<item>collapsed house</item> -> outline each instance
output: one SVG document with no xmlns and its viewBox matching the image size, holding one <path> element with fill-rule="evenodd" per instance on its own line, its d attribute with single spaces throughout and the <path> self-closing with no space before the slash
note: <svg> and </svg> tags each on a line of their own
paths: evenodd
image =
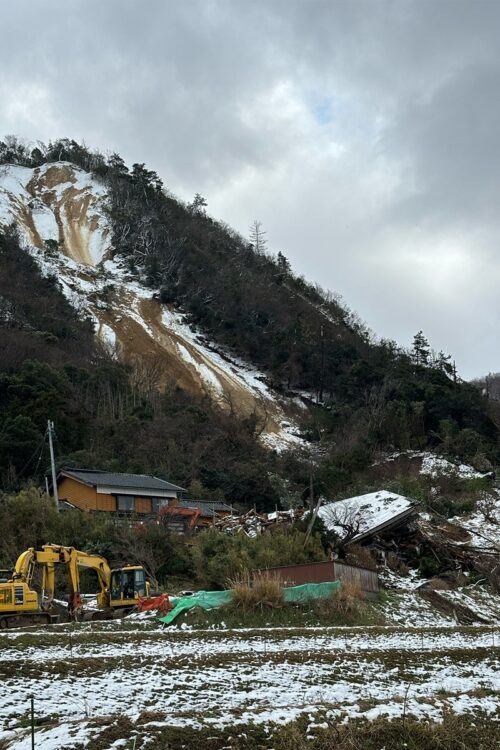
<svg viewBox="0 0 500 750">
<path fill-rule="evenodd" d="M 486 576 L 491 584 L 491 575 L 498 577 L 500 566 L 500 546 L 498 536 L 500 528 L 500 502 L 482 509 L 480 503 L 476 512 L 467 518 L 447 519 L 438 515 L 419 511 L 416 500 L 381 489 L 381 491 L 326 504 L 320 508 L 318 513 L 327 528 L 338 536 L 340 546 L 348 556 L 350 550 L 358 546 L 368 548 L 376 561 L 384 566 L 388 564 L 394 569 L 409 567 L 422 569 L 428 579 L 439 575 L 440 585 L 445 585 L 445 579 L 455 583 L 463 574 L 472 571 Z M 486 517 L 489 513 L 490 519 L 489 525 Z"/>
<path fill-rule="evenodd" d="M 376 539 L 383 536 L 388 531 L 392 533 L 396 530 L 407 526 L 416 515 L 415 501 L 409 498 L 383 490 L 354 497 L 335 502 L 323 504 L 319 509 L 318 514 L 328 530 L 335 532 L 344 546 L 351 544 L 359 544 L 364 541 Z"/>
</svg>

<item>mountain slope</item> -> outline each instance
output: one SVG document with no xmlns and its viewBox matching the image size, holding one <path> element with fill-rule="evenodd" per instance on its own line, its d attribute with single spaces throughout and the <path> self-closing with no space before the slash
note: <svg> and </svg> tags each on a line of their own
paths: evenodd
<svg viewBox="0 0 500 750">
<path fill-rule="evenodd" d="M 298 444 L 293 421 L 307 426 L 307 438 L 319 444 L 315 491 L 334 492 L 346 486 L 370 465 L 379 450 L 436 450 L 472 462 L 498 462 L 500 456 L 498 424 L 478 390 L 455 377 L 438 358 L 407 351 L 390 341 L 376 341 L 347 308 L 333 295 L 295 275 L 284 255 L 261 252 L 225 224 L 208 216 L 202 196 L 185 205 L 166 190 L 157 174 L 136 163 L 129 169 L 118 155 L 105 156 L 65 139 L 32 150 L 12 140 L 0 144 L 0 221 L 18 223 L 28 248 L 45 274 L 55 274 L 71 304 L 94 321 L 95 329 L 111 351 L 128 363 L 130 384 L 149 394 L 176 384 L 195 399 L 208 396 L 228 414 L 239 414 L 269 445 L 280 448 Z M 303 494 L 311 472 L 311 466 L 296 477 L 296 489 Z"/>
<path fill-rule="evenodd" d="M 301 402 L 281 399 L 267 387 L 263 374 L 208 342 L 187 324 L 184 316 L 174 309 L 161 304 L 152 292 L 140 284 L 127 270 L 123 260 L 115 259 L 111 241 L 111 227 L 107 216 L 108 192 L 102 182 L 69 162 L 57 162 L 34 168 L 11 165 L 0 166 L 0 224 L 15 223 L 21 231 L 28 248 L 45 273 L 57 276 L 67 297 L 75 307 L 93 319 L 98 334 L 111 350 L 129 363 L 135 363 L 135 377 L 150 381 L 150 386 L 163 388 L 174 383 L 190 393 L 207 393 L 224 408 L 232 410 L 244 417 L 256 413 L 269 444 L 277 446 L 298 442 L 288 427 L 292 413 L 300 411 Z"/>
</svg>

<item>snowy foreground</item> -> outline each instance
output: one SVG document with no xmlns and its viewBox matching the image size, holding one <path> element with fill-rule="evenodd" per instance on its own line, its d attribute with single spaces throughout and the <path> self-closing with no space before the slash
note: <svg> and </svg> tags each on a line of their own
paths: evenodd
<svg viewBox="0 0 500 750">
<path fill-rule="evenodd" d="M 0 636 L 0 747 L 12 750 L 27 750 L 31 747 L 26 728 L 30 694 L 35 694 L 36 717 L 48 720 L 37 728 L 37 748 L 51 749 L 84 747 L 114 721 L 117 729 L 107 747 L 134 747 L 134 736 L 149 737 L 167 726 L 243 726 L 249 723 L 286 723 L 304 714 L 313 725 L 325 720 L 343 721 L 353 718 L 398 717 L 403 715 L 440 720 L 447 711 L 499 719 L 500 663 L 500 628 L 495 626 L 470 628 L 445 627 L 405 628 L 401 627 L 226 630 L 186 630 L 159 627 L 156 621 L 130 621 L 59 626 L 36 633 L 13 632 Z"/>
</svg>

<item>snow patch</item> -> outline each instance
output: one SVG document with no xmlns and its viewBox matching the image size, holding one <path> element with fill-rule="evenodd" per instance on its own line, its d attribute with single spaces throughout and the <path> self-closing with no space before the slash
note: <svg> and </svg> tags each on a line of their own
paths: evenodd
<svg viewBox="0 0 500 750">
<path fill-rule="evenodd" d="M 179 343 L 177 343 L 177 347 L 183 359 L 195 368 L 211 391 L 213 388 L 218 394 L 223 395 L 223 389 L 219 380 L 213 371 L 204 364 L 196 360 L 191 354 L 186 347 Z"/>
</svg>

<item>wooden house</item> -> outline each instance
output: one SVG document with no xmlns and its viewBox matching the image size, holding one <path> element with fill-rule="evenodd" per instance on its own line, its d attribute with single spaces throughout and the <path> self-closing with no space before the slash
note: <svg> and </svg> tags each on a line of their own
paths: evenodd
<svg viewBox="0 0 500 750">
<path fill-rule="evenodd" d="M 61 469 L 57 476 L 58 491 L 60 503 L 83 510 L 126 514 L 133 513 L 145 515 L 156 514 L 164 506 L 179 501 L 185 491 L 183 488 L 169 482 L 150 475 L 119 473 L 87 469 Z"/>
</svg>

